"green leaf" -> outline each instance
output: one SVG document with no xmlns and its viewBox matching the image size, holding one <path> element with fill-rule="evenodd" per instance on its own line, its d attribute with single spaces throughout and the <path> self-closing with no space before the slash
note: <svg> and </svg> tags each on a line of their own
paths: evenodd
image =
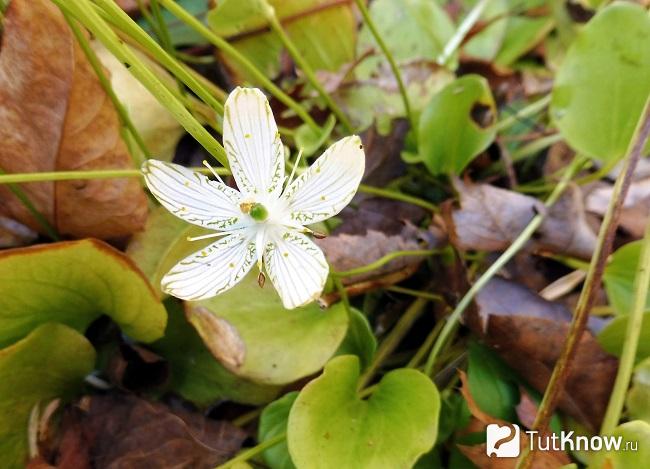
<svg viewBox="0 0 650 469">
<path fill-rule="evenodd" d="M 257 405 L 267 403 L 276 397 L 280 389 L 274 386 L 256 384 L 236 376 L 221 365 L 206 347 L 194 328 L 186 321 L 180 302 L 170 298 L 166 302 L 169 318 L 165 336 L 151 345 L 152 349 L 162 356 L 169 362 L 171 373 L 169 388 L 200 407 L 205 407 L 214 403 L 219 399 L 225 399 L 244 404 Z"/>
<path fill-rule="evenodd" d="M 497 418 L 509 421 L 516 420 L 516 414 L 514 410 L 519 401 L 519 395 L 516 384 L 510 379 L 513 374 L 492 350 L 475 342 L 470 342 L 469 348 L 468 373 L 468 382 L 471 394 L 480 408 L 485 412 Z"/>
<path fill-rule="evenodd" d="M 603 279 L 608 297 L 611 304 L 615 311 L 619 315 L 627 315 L 631 311 L 634 295 L 634 281 L 640 257 L 642 240 L 626 244 L 620 248 L 612 255 L 611 260 L 606 267 L 604 272 Z M 646 309 L 650 309 L 650 293 L 646 301 Z"/>
<path fill-rule="evenodd" d="M 373 359 L 377 348 L 377 341 L 370 327 L 370 325 L 364 314 L 352 307 L 350 318 L 350 322 L 347 333 L 336 354 L 337 355 L 355 355 L 359 358 L 362 370 L 364 370 L 369 366 Z"/>
<path fill-rule="evenodd" d="M 609 322 L 598 334 L 597 339 L 605 351 L 616 356 L 620 356 L 623 345 L 626 339 L 628 316 L 618 316 Z M 636 359 L 642 359 L 650 356 L 650 312 L 643 314 L 643 322 L 639 337 L 639 342 L 636 354 Z"/>
<path fill-rule="evenodd" d="M 487 80 L 477 75 L 466 75 L 449 84 L 432 98 L 421 116 L 418 130 L 421 159 L 432 174 L 458 174 L 469 164 L 472 159 L 486 149 L 494 140 L 496 133 L 494 122 L 496 113 L 495 104 Z"/>
<path fill-rule="evenodd" d="M 47 322 L 59 322 L 82 331 L 95 319 L 103 314 L 109 315 L 131 338 L 144 342 L 150 342 L 162 336 L 167 319 L 165 309 L 146 279 L 127 256 L 105 243 L 95 240 L 76 241 L 56 243 L 6 251 L 0 254 L 0 346 L 8 345 L 23 337 L 38 325 Z"/>
<path fill-rule="evenodd" d="M 608 161 L 617 160 L 625 154 L 647 98 L 650 93 L 650 17 L 642 6 L 626 2 L 613 4 L 601 10 L 584 28 L 572 44 L 560 69 L 556 75 L 552 97 L 551 114 L 562 135 L 574 149 L 591 157 Z"/>
<path fill-rule="evenodd" d="M 261 414 L 258 433 L 258 439 L 260 443 L 267 441 L 277 436 L 287 432 L 287 424 L 291 408 L 293 404 L 298 396 L 298 392 L 291 392 L 267 406 Z M 263 452 L 264 460 L 271 469 L 295 469 L 288 450 L 286 439 Z"/>
<path fill-rule="evenodd" d="M 162 9 L 162 17 L 168 29 L 171 41 L 174 46 L 186 46 L 206 43 L 205 39 L 197 32 L 189 26 L 179 20 L 166 9 Z M 175 0 L 179 5 L 185 9 L 195 17 L 201 19 L 205 18 L 208 8 L 208 0 Z M 151 30 L 150 26 L 145 18 L 141 18 L 137 23 L 153 37 L 156 37 Z"/>
<path fill-rule="evenodd" d="M 626 400 L 627 413 L 630 418 L 634 420 L 642 420 L 650 424 L 650 358 L 644 360 L 635 368 L 631 387 L 628 392 Z"/>
<path fill-rule="evenodd" d="M 31 410 L 34 406 L 51 400 L 58 397 L 68 397 L 82 385 L 84 377 L 93 369 L 95 358 L 95 351 L 87 339 L 74 330 L 64 325 L 50 323 L 41 325 L 32 331 L 27 337 L 0 351 L 0 421 L 0 459 L 4 469 L 24 468 L 28 450 L 28 427 Z"/>
<path fill-rule="evenodd" d="M 279 385 L 289 383 L 318 371 L 336 351 L 345 336 L 349 324 L 344 306 L 340 303 L 324 311 L 315 303 L 291 310 L 286 310 L 275 290 L 269 285 L 262 289 L 257 284 L 257 273 L 253 272 L 234 288 L 212 299 L 190 303 L 187 309 L 188 319 L 193 324 L 212 353 L 230 370 L 237 375 L 258 383 Z"/>
<path fill-rule="evenodd" d="M 609 469 L 623 469 L 647 467 L 647 464 L 650 459 L 650 424 L 645 422 L 636 420 L 625 423 L 616 427 L 612 433 L 613 437 L 622 437 L 621 450 L 607 449 L 592 453 L 592 458 L 590 459 L 588 467 L 594 469 L 608 468 Z M 625 450 L 626 441 L 636 446 L 636 450 L 633 450 L 634 446 L 627 450 Z"/>
<path fill-rule="evenodd" d="M 315 469 L 366 468 L 411 468 L 419 457 L 431 449 L 436 439 L 440 403 L 438 391 L 430 379 L 418 371 L 410 369 L 395 370 L 386 374 L 368 399 L 361 399 L 358 394 L 359 362 L 355 356 L 339 356 L 328 363 L 322 375 L 305 386 L 296 400 L 290 412 L 288 427 L 288 442 L 290 454 L 297 467 Z"/>
<path fill-rule="evenodd" d="M 493 62 L 502 67 L 509 67 L 519 58 L 533 48 L 552 30 L 554 23 L 552 18 L 546 17 L 532 18 L 524 16 L 516 16 L 509 18 L 503 44 Z"/>
<path fill-rule="evenodd" d="M 285 30 L 303 57 L 313 69 L 335 71 L 342 65 L 354 59 L 356 32 L 356 21 L 350 4 L 343 4 L 334 0 L 267 0 L 273 7 Z M 208 24 L 217 33 L 229 41 L 236 49 L 250 60 L 267 76 L 273 78 L 280 73 L 280 56 L 283 46 L 278 36 L 271 31 L 264 13 L 264 3 L 259 0 L 222 0 L 208 15 Z M 237 62 L 224 55 L 223 60 L 234 70 L 245 79 L 251 81 L 251 77 L 243 70 Z"/>
<path fill-rule="evenodd" d="M 489 25 L 477 34 L 471 37 L 463 47 L 463 53 L 477 59 L 489 62 L 495 58 L 500 49 L 506 35 L 506 31 L 508 26 L 508 19 L 509 9 L 508 0 L 491 0 L 487 4 L 481 15 L 482 21 L 492 21 Z M 479 1 L 473 0 L 466 3 L 473 6 Z"/>
<path fill-rule="evenodd" d="M 326 121 L 318 132 L 307 124 L 300 125 L 296 130 L 294 135 L 296 148 L 297 148 L 303 151 L 303 157 L 309 157 L 316 153 L 324 144 L 328 139 L 334 129 L 336 122 L 336 117 L 331 113 Z"/>
</svg>

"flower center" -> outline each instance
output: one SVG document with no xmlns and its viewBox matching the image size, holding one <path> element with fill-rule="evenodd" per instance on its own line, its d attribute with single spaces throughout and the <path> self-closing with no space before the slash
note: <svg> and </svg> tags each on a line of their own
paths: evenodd
<svg viewBox="0 0 650 469">
<path fill-rule="evenodd" d="M 248 213 L 255 221 L 262 222 L 268 218 L 268 210 L 262 204 L 258 203 L 249 202 L 245 202 L 240 204 L 240 208 L 243 213 Z"/>
</svg>

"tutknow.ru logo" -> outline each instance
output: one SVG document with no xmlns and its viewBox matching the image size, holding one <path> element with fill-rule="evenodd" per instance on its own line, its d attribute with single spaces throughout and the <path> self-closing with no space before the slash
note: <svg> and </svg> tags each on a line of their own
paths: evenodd
<svg viewBox="0 0 650 469">
<path fill-rule="evenodd" d="M 565 432 L 561 430 L 560 434 L 541 435 L 536 431 L 529 430 L 524 433 L 528 435 L 530 450 L 553 451 L 571 451 L 582 450 L 597 451 L 601 450 L 614 451 L 638 451 L 638 441 L 623 441 L 622 436 L 595 436 L 589 437 L 581 435 L 575 436 L 573 431 Z M 486 431 L 486 454 L 490 457 L 495 456 L 499 458 L 518 457 L 520 453 L 521 432 L 518 424 L 509 424 L 504 425 L 488 424 Z"/>
</svg>

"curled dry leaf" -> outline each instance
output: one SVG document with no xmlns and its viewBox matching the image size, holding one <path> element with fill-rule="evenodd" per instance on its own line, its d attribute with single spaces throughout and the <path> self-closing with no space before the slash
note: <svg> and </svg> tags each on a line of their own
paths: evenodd
<svg viewBox="0 0 650 469">
<path fill-rule="evenodd" d="M 10 248 L 24 246 L 32 243 L 38 237 L 37 233 L 26 226 L 10 218 L 0 215 L 0 249 L 5 248 Z"/>
<path fill-rule="evenodd" d="M 515 283 L 495 277 L 479 293 L 476 298 L 477 310 L 466 315 L 465 319 L 469 327 L 490 346 L 533 387 L 540 392 L 544 392 L 554 366 L 562 350 L 572 314 L 562 305 L 544 300 L 535 293 Z M 561 397 L 559 405 L 562 410 L 595 431 L 599 426 L 607 405 L 617 370 L 618 360 L 602 349 L 590 331 L 585 331 L 580 340 L 577 353 L 570 369 L 564 393 Z M 589 326 L 597 328 L 597 321 L 592 321 Z"/>
<path fill-rule="evenodd" d="M 47 0 L 13 0 L 6 11 L 0 58 L 0 139 L 3 143 L 0 153 L 0 168 L 10 173 L 74 170 L 121 169 L 133 167 L 126 145 L 121 137 L 118 116 L 59 10 Z M 142 228 L 147 212 L 146 198 L 137 178 L 49 182 L 25 184 L 23 188 L 29 198 L 60 234 L 75 237 L 113 238 L 128 235 Z M 27 210 L 5 186 L 0 186 L 0 211 L 36 230 L 40 227 Z"/>
<path fill-rule="evenodd" d="M 537 213 L 547 213 L 546 217 L 533 240 L 527 246 L 528 250 L 535 252 L 549 252 L 561 253 L 585 259 L 590 258 L 596 243 L 596 237 L 586 220 L 581 195 L 577 187 L 573 187 L 549 210 L 539 201 L 532 197 L 486 184 L 470 184 L 457 180 L 455 186 L 460 198 L 460 208 L 452 209 L 448 203 L 445 212 L 445 217 L 451 241 L 460 250 L 474 250 L 497 251 L 504 250 L 511 244 Z"/>
<path fill-rule="evenodd" d="M 131 395 L 110 395 L 85 397 L 75 406 L 67 408 L 63 416 L 57 442 L 48 442 L 56 446 L 43 449 L 42 453 L 48 455 L 49 462 L 59 468 L 73 467 L 77 469 L 93 468 L 97 469 L 106 468 L 134 469 L 145 467 L 152 469 L 176 467 L 181 468 L 212 468 L 226 461 L 239 449 L 246 436 L 245 432 L 228 422 L 209 419 L 198 413 L 180 409 L 173 409 L 159 403 L 147 401 Z"/>
<path fill-rule="evenodd" d="M 481 469 L 514 469 L 517 465 L 517 458 L 492 458 L 487 456 L 486 447 L 486 443 L 481 443 L 483 444 L 470 446 L 458 445 L 461 452 L 477 466 Z M 474 418 L 478 420 L 483 428 L 490 424 L 506 425 L 511 426 L 508 422 L 493 417 L 482 411 L 474 400 L 470 392 L 466 375 L 463 371 L 459 371 L 462 384 L 461 388 L 461 392 L 467 403 L 469 409 Z M 570 463 L 571 461 L 567 454 L 561 451 L 545 451 L 543 452 L 534 452 L 532 467 L 536 469 L 556 469 Z M 529 447 L 529 437 L 523 430 L 520 434 L 520 448 L 523 450 Z"/>
</svg>

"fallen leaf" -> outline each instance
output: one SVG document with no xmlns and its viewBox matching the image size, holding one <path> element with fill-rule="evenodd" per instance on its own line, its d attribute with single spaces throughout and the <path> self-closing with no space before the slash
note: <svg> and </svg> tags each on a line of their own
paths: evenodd
<svg viewBox="0 0 650 469">
<path fill-rule="evenodd" d="M 228 422 L 208 419 L 201 414 L 181 409 L 172 409 L 160 403 L 147 401 L 131 395 L 114 394 L 102 396 L 86 396 L 77 405 L 67 408 L 63 416 L 60 431 L 60 447 L 51 450 L 55 455 L 50 462 L 61 468 L 108 468 L 133 469 L 145 467 L 150 469 L 161 468 L 212 468 L 224 462 L 237 452 L 246 437 L 245 432 Z"/>
<path fill-rule="evenodd" d="M 38 237 L 37 233 L 28 227 L 10 218 L 0 215 L 0 248 L 8 248 L 24 246 L 32 243 Z"/>
<path fill-rule="evenodd" d="M 76 170 L 116 169 L 132 168 L 133 164 L 120 133 L 120 125 L 117 114 L 59 10 L 46 0 L 12 0 L 5 14 L 0 62 L 0 138 L 3 143 L 0 153 L 0 168 L 10 173 Z M 35 206 L 62 236 L 112 238 L 128 235 L 142 228 L 147 214 L 146 197 L 137 178 L 65 181 L 24 184 L 23 189 Z M 0 206 L 3 213 L 36 230 L 42 229 L 28 211 L 4 186 L 0 186 Z"/>
<path fill-rule="evenodd" d="M 562 305 L 544 300 L 535 293 L 517 284 L 497 277 L 491 280 L 476 296 L 477 311 L 466 316 L 467 325 L 499 354 L 508 365 L 515 370 L 533 387 L 540 392 L 544 392 L 556 361 L 561 353 L 569 326 L 571 314 L 567 308 Z M 570 368 L 564 392 L 559 403 L 561 409 L 594 431 L 599 427 L 607 405 L 618 365 L 617 359 L 604 351 L 590 331 L 585 331 L 580 339 L 576 355 Z M 591 326 L 598 327 L 598 320 L 591 320 Z"/>
<path fill-rule="evenodd" d="M 451 241 L 459 250 L 476 250 L 495 251 L 506 250 L 537 213 L 548 213 L 533 239 L 527 245 L 527 249 L 533 252 L 549 252 L 561 253 L 585 259 L 591 258 L 596 241 L 596 236 L 587 222 L 578 187 L 573 187 L 549 210 L 539 201 L 532 197 L 485 184 L 469 184 L 456 179 L 455 186 L 460 196 L 460 208 L 451 209 L 448 203 L 445 213 L 445 218 Z"/>
</svg>

